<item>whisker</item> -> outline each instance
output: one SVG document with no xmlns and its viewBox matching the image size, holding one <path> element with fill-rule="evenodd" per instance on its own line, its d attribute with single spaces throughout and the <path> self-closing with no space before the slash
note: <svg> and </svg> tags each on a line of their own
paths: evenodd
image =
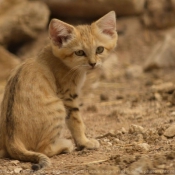
<svg viewBox="0 0 175 175">
<path fill-rule="evenodd" d="M 65 76 L 63 77 L 61 81 L 62 81 L 70 74 L 77 71 L 79 69 L 77 68 L 85 67 L 89 67 L 89 65 L 87 64 L 83 64 L 85 65 L 78 65 L 69 70 Z"/>
<path fill-rule="evenodd" d="M 79 65 L 77 66 L 76 66 L 69 70 L 65 76 L 61 79 L 61 83 L 70 73 L 72 73 L 77 70 L 79 69 L 77 68 L 81 66 Z"/>
<path fill-rule="evenodd" d="M 83 69 L 79 68 L 81 69 L 77 69 L 79 70 L 73 73 L 75 74 L 72 74 L 71 78 L 69 80 L 69 87 L 74 79 L 74 81 L 76 81 L 80 78 L 82 73 L 83 73 Z"/>
</svg>

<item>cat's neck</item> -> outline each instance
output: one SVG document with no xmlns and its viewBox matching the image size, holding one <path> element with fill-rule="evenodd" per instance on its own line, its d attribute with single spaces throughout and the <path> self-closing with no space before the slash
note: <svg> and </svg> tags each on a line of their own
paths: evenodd
<svg viewBox="0 0 175 175">
<path fill-rule="evenodd" d="M 75 91 L 71 93 L 78 93 L 80 92 L 86 78 L 86 71 L 74 70 L 65 65 L 61 60 L 53 55 L 52 51 L 52 47 L 49 45 L 43 49 L 39 55 L 38 60 L 43 64 L 44 64 L 49 67 L 55 78 L 57 87 L 58 89 L 63 90 L 63 91 L 68 89 L 69 88 L 73 91 Z"/>
</svg>

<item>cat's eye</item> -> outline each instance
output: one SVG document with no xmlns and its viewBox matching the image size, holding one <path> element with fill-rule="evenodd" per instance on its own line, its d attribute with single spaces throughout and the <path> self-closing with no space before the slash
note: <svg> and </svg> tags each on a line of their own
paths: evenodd
<svg viewBox="0 0 175 175">
<path fill-rule="evenodd" d="M 97 46 L 96 53 L 96 54 L 100 54 L 104 51 L 104 47 L 103 46 L 99 46 L 98 48 Z"/>
<path fill-rule="evenodd" d="M 82 50 L 77 50 L 79 51 L 75 51 L 75 54 L 78 56 L 85 56 L 85 52 Z"/>
</svg>

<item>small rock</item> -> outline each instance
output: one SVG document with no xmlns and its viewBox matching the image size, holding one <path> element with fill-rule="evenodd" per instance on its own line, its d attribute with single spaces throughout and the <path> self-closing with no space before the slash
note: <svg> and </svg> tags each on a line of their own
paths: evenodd
<svg viewBox="0 0 175 175">
<path fill-rule="evenodd" d="M 117 138 L 116 137 L 113 141 L 117 144 L 122 144 L 123 142 Z"/>
<path fill-rule="evenodd" d="M 20 173 L 22 169 L 23 168 L 15 168 L 14 171 L 16 173 Z"/>
<path fill-rule="evenodd" d="M 172 125 L 168 128 L 165 130 L 164 135 L 165 136 L 169 138 L 171 138 L 175 136 L 175 124 Z"/>
<path fill-rule="evenodd" d="M 174 111 L 170 113 L 171 116 L 175 116 L 175 111 Z"/>
<path fill-rule="evenodd" d="M 112 129 L 108 131 L 110 132 L 109 133 L 114 136 L 115 135 L 115 131 L 116 130 Z"/>
<path fill-rule="evenodd" d="M 139 134 L 142 133 L 140 134 L 144 133 L 144 128 L 141 126 L 132 124 L 129 129 L 129 133 L 134 134 L 132 133 L 137 133 Z"/>
<path fill-rule="evenodd" d="M 155 93 L 154 95 L 156 100 L 158 101 L 162 101 L 162 95 L 161 97 L 160 93 Z"/>
<path fill-rule="evenodd" d="M 172 107 L 173 106 L 171 102 L 167 102 L 165 105 L 168 107 Z"/>
<path fill-rule="evenodd" d="M 105 138 L 102 140 L 105 142 L 109 142 L 109 139 Z"/>
<path fill-rule="evenodd" d="M 151 146 L 146 143 L 141 143 L 137 145 L 139 146 L 138 147 L 143 151 L 149 151 L 150 147 Z"/>
<path fill-rule="evenodd" d="M 109 146 L 112 146 L 112 143 L 111 142 L 107 142 Z"/>
<path fill-rule="evenodd" d="M 123 127 L 122 126 L 121 131 L 123 134 L 127 133 L 126 129 Z"/>
</svg>

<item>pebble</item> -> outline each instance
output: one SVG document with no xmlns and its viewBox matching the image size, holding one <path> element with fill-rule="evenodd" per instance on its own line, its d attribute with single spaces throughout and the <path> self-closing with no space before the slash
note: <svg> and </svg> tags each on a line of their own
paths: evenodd
<svg viewBox="0 0 175 175">
<path fill-rule="evenodd" d="M 105 142 L 109 142 L 109 139 L 105 138 L 102 140 Z"/>
<path fill-rule="evenodd" d="M 113 141 L 117 144 L 122 144 L 123 142 L 117 138 L 116 137 Z"/>
<path fill-rule="evenodd" d="M 140 134 L 144 133 L 144 128 L 141 126 L 132 124 L 129 129 L 129 133 L 133 134 L 134 133 L 139 133 L 137 134 L 141 133 Z"/>
<path fill-rule="evenodd" d="M 142 151 L 149 151 L 150 147 L 150 145 L 146 143 L 141 143 L 137 145 L 141 148 Z"/>
<path fill-rule="evenodd" d="M 160 93 L 155 93 L 154 96 L 156 100 L 161 101 L 162 101 L 162 95 L 161 97 Z"/>
<path fill-rule="evenodd" d="M 127 133 L 126 129 L 123 127 L 122 126 L 121 131 L 123 134 Z"/>
<path fill-rule="evenodd" d="M 23 168 L 15 168 L 14 171 L 16 173 L 20 173 L 22 169 Z"/>
<path fill-rule="evenodd" d="M 109 146 L 112 146 L 112 143 L 111 142 L 107 142 Z"/>
<path fill-rule="evenodd" d="M 175 124 L 172 125 L 168 128 L 165 130 L 164 135 L 165 136 L 169 138 L 171 138 L 175 136 Z"/>
<path fill-rule="evenodd" d="M 175 116 L 175 111 L 174 111 L 170 113 L 171 116 Z"/>
</svg>

